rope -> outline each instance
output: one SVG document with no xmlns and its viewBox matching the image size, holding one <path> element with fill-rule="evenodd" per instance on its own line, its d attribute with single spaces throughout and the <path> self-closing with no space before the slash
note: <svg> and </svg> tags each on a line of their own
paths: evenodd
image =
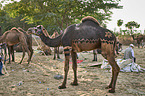
<svg viewBox="0 0 145 96">
<path fill-rule="evenodd" d="M 33 37 L 36 42 L 38 46 L 40 46 L 38 42 L 34 36 Z M 54 70 L 59 74 L 59 73 L 54 67 L 53 65 Z M 45 56 L 47 56 L 44 51 L 43 52 Z"/>
<path fill-rule="evenodd" d="M 38 46 L 40 46 L 40 45 L 34 36 L 33 37 Z M 44 54 L 46 56 L 45 52 L 43 51 L 42 51 Z"/>
<path fill-rule="evenodd" d="M 3 63 L 3 67 L 8 76 L 9 76 L 9 74 L 7 70 L 6 69 L 5 65 Z"/>
</svg>

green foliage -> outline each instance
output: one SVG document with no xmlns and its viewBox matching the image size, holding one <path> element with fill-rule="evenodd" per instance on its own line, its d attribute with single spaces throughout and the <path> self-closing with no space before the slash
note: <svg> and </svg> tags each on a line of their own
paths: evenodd
<svg viewBox="0 0 145 96">
<path fill-rule="evenodd" d="M 140 27 L 140 23 L 139 25 L 138 23 L 134 21 L 132 21 L 128 22 L 126 25 L 125 23 L 125 27 L 126 27 L 132 31 L 129 33 L 133 34 L 133 29 L 135 28 L 139 28 Z"/>
<path fill-rule="evenodd" d="M 121 8 L 123 7 L 118 5 L 120 0 L 21 0 L 18 2 L 15 1 L 4 6 L 3 5 L 3 9 L 8 17 L 9 18 L 14 19 L 19 18 L 20 20 L 20 22 L 22 22 L 28 25 L 32 24 L 36 26 L 36 25 L 40 24 L 44 26 L 49 32 L 49 34 L 51 34 L 56 30 L 61 31 L 59 30 L 63 30 L 68 26 L 75 23 L 80 23 L 81 19 L 86 16 L 92 16 L 98 20 L 102 26 L 106 27 L 107 20 L 110 20 L 112 13 L 110 10 L 110 9 L 117 8 Z M 4 0 L 2 1 L 6 1 L 8 0 Z"/>
<path fill-rule="evenodd" d="M 122 26 L 123 22 L 123 20 L 119 19 L 117 22 L 117 26 L 119 27 Z"/>
</svg>

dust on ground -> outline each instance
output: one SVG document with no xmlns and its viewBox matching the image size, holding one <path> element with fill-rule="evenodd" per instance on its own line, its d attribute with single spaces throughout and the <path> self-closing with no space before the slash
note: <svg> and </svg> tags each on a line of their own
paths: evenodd
<svg viewBox="0 0 145 96">
<path fill-rule="evenodd" d="M 57 60 L 53 60 L 53 55 L 46 56 L 42 55 L 39 54 L 38 51 L 34 51 L 34 54 L 31 62 L 28 66 L 27 63 L 27 54 L 22 64 L 18 64 L 22 55 L 22 53 L 15 53 L 15 61 L 10 64 L 5 64 L 7 70 L 9 74 L 9 77 L 5 72 L 5 76 L 0 76 L 0 96 L 145 96 L 145 72 L 137 72 L 139 73 L 134 72 L 124 73 L 125 72 L 120 72 L 117 80 L 116 91 L 115 93 L 108 93 L 108 90 L 104 88 L 110 83 L 111 77 L 111 73 L 106 70 L 104 70 L 99 67 L 90 67 L 90 65 L 99 63 L 100 61 L 101 63 L 104 58 L 99 54 L 98 55 L 98 60 L 97 62 L 91 61 L 93 60 L 93 56 L 92 52 L 84 53 L 79 53 L 79 60 L 83 60 L 83 62 L 78 64 L 78 79 L 79 85 L 77 86 L 71 86 L 70 84 L 73 80 L 73 71 L 71 67 L 72 64 L 70 64 L 70 69 L 68 75 L 67 84 L 67 88 L 65 89 L 58 89 L 58 86 L 62 84 L 63 79 L 58 80 L 53 78 L 58 74 L 63 75 L 64 73 L 63 68 L 64 64 L 63 59 L 64 61 L 64 55 L 62 54 L 60 55 L 61 59 Z M 134 48 L 135 52 L 135 56 L 137 61 L 136 63 L 140 65 L 141 67 L 145 68 L 145 48 L 143 49 Z M 120 55 L 116 58 L 124 58 L 122 57 L 124 56 Z M 123 50 L 124 49 L 128 46 L 123 46 Z"/>
</svg>

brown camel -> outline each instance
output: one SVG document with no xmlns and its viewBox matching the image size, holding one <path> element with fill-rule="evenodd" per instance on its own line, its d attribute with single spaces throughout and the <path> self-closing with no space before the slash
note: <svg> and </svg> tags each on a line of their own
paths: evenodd
<svg viewBox="0 0 145 96">
<path fill-rule="evenodd" d="M 133 40 L 137 40 L 137 43 L 139 49 L 141 44 L 142 48 L 143 48 L 144 44 L 142 43 L 145 42 L 145 35 L 140 34 L 135 37 L 134 35 L 131 35 L 133 39 Z"/>
<path fill-rule="evenodd" d="M 33 54 L 32 41 L 32 35 L 31 34 L 27 34 L 27 32 L 22 29 L 23 28 L 18 27 L 18 30 L 24 33 L 25 37 L 26 37 L 26 41 L 28 46 L 28 48 L 31 54 L 30 55 L 30 62 Z M 23 59 L 25 55 L 25 54 L 24 50 L 23 53 Z M 26 48 L 25 51 L 27 51 Z M 22 45 L 21 42 L 20 44 Z"/>
<path fill-rule="evenodd" d="M 74 86 L 78 85 L 77 74 L 77 52 L 86 51 L 97 49 L 101 49 L 101 54 L 107 59 L 109 63 L 112 67 L 112 79 L 110 83 L 106 88 L 108 88 L 110 93 L 114 93 L 115 91 L 115 87 L 117 79 L 120 69 L 115 60 L 115 54 L 116 38 L 114 34 L 110 31 L 107 29 L 100 27 L 100 25 L 96 19 L 90 16 L 88 16 L 82 19 L 82 23 L 78 24 L 75 24 L 71 25 L 65 29 L 64 33 L 57 37 L 53 39 L 50 38 L 45 36 L 43 33 L 44 30 L 47 30 L 41 25 L 39 25 L 36 27 L 28 29 L 28 32 L 31 33 L 38 35 L 45 44 L 49 46 L 56 47 L 62 45 L 64 49 L 65 60 L 64 71 L 65 73 L 63 82 L 61 86 L 59 86 L 59 89 L 63 89 L 66 88 L 67 76 L 69 69 L 69 64 L 70 54 L 71 54 L 73 65 L 72 63 L 72 67 L 74 72 L 74 81 L 70 84 Z"/>
<path fill-rule="evenodd" d="M 27 43 L 26 35 L 15 27 L 11 28 L 13 29 L 7 31 L 1 36 L 0 37 L 0 43 L 1 43 L 5 42 L 7 45 L 8 49 L 9 53 L 8 51 L 9 55 L 9 64 L 11 60 L 10 56 L 11 57 L 12 55 L 12 61 L 14 61 L 14 52 L 13 45 L 20 43 L 21 43 L 21 44 L 23 48 L 22 47 L 23 51 L 23 55 L 21 60 L 20 63 L 21 64 L 25 55 L 25 49 L 27 52 L 29 57 L 27 61 L 28 61 L 28 65 L 31 60 L 31 56 L 32 54 L 29 49 Z"/>
<path fill-rule="evenodd" d="M 54 59 L 53 57 L 54 61 L 56 59 L 56 55 L 57 53 L 57 58 L 60 59 L 59 52 L 59 47 L 54 47 Z M 55 37 L 59 36 L 59 34 L 56 30 L 51 37 L 52 38 L 57 38 Z"/>
</svg>

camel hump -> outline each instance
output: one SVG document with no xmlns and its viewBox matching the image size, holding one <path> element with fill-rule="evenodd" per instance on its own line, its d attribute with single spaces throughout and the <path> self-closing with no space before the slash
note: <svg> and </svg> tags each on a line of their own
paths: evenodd
<svg viewBox="0 0 145 96">
<path fill-rule="evenodd" d="M 25 33 L 27 32 L 25 31 L 20 27 L 18 27 L 18 31 L 19 30 Z"/>
<path fill-rule="evenodd" d="M 14 27 L 11 29 L 12 33 L 14 29 L 15 30 L 20 33 L 24 33 L 22 32 L 15 27 Z"/>
<path fill-rule="evenodd" d="M 101 24 L 95 19 L 95 18 L 91 16 L 87 16 L 87 17 L 82 18 L 82 21 L 81 19 L 82 23 L 89 20 L 94 22 L 99 25 Z"/>
</svg>

